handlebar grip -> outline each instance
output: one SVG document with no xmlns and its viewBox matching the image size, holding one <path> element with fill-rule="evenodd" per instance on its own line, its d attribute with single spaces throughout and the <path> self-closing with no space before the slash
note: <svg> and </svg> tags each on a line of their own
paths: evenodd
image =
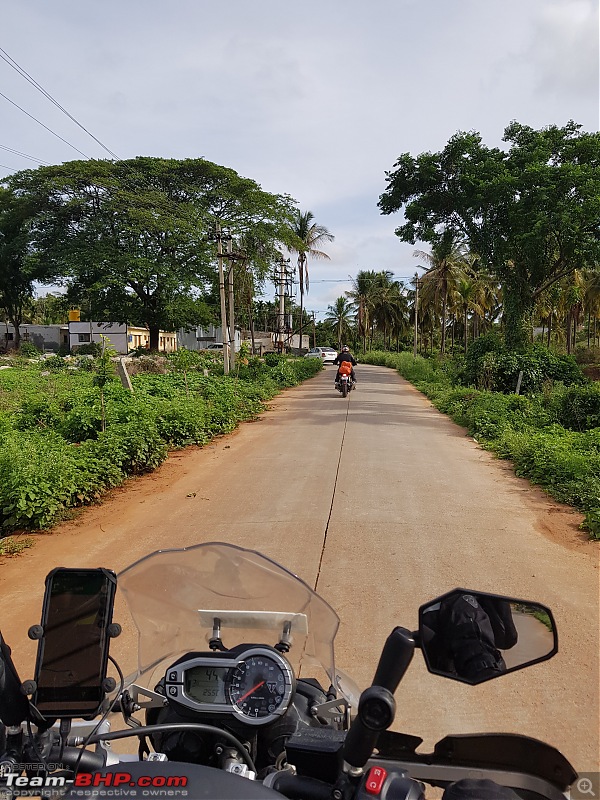
<svg viewBox="0 0 600 800">
<path fill-rule="evenodd" d="M 331 785 L 310 777 L 295 775 L 284 772 L 278 772 L 268 786 L 291 800 L 331 800 L 332 792 L 332 787 Z"/>
<path fill-rule="evenodd" d="M 344 760 L 353 767 L 362 768 L 371 756 L 373 751 L 377 745 L 380 733 L 388 728 L 393 723 L 395 712 L 395 703 L 394 698 L 390 691 L 380 686 L 371 686 L 361 694 L 358 709 L 358 714 L 352 723 L 344 744 Z"/>
<path fill-rule="evenodd" d="M 363 767 L 371 756 L 377 744 L 380 732 L 367 728 L 361 720 L 360 717 L 356 717 L 353 721 L 345 740 L 344 749 L 344 759 L 351 766 L 357 768 Z"/>
<path fill-rule="evenodd" d="M 373 682 L 373 686 L 379 686 L 383 687 L 393 694 L 396 690 L 400 682 L 412 660 L 414 654 L 415 642 L 412 632 L 405 628 L 396 627 L 388 637 L 384 645 Z"/>
<path fill-rule="evenodd" d="M 61 762 L 65 768 L 70 769 L 76 769 L 86 772 L 94 772 L 104 768 L 106 760 L 106 753 L 102 751 L 98 752 L 80 749 L 75 747 L 65 746 L 59 760 L 58 757 L 60 749 L 56 748 L 56 753 L 53 752 L 47 760 L 50 762 L 55 758 Z"/>
</svg>

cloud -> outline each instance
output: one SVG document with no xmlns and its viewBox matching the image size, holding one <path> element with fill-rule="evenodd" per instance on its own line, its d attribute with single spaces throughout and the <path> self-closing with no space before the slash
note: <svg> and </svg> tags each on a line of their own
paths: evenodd
<svg viewBox="0 0 600 800">
<path fill-rule="evenodd" d="M 567 95 L 583 97 L 596 97 L 596 109 L 598 105 L 599 81 L 598 4 L 592 0 L 548 0 L 534 26 L 530 52 L 533 63 L 537 66 L 537 88 L 541 91 L 559 96 Z"/>
</svg>

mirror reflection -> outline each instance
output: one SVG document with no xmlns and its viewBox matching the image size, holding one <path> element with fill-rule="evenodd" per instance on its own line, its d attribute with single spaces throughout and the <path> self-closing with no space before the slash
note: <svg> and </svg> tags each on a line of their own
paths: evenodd
<svg viewBox="0 0 600 800">
<path fill-rule="evenodd" d="M 540 604 L 501 596 L 458 589 L 421 607 L 419 613 L 419 630 L 421 645 L 429 672 L 475 685 L 551 657 L 557 650 L 556 628 L 550 610 Z"/>
</svg>

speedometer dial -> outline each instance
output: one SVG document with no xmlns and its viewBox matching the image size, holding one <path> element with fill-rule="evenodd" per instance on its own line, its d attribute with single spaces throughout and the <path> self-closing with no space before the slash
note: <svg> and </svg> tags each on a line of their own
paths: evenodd
<svg viewBox="0 0 600 800">
<path fill-rule="evenodd" d="M 281 665 L 271 656 L 259 654 L 249 656 L 238 664 L 232 672 L 228 689 L 230 701 L 237 711 L 244 716 L 256 720 L 275 714 L 289 694 L 289 682 Z"/>
</svg>

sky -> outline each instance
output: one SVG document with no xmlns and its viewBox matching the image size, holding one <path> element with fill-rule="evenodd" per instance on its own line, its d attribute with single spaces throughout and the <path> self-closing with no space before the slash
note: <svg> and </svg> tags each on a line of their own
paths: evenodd
<svg viewBox="0 0 600 800">
<path fill-rule="evenodd" d="M 7 54 L 113 153 L 122 159 L 143 155 L 171 158 L 203 157 L 255 180 L 267 191 L 291 195 L 336 237 L 324 247 L 331 259 L 309 261 L 310 289 L 304 304 L 322 320 L 329 305 L 350 288 L 350 278 L 362 269 L 389 270 L 399 279 L 411 277 L 419 265 L 414 246 L 400 242 L 393 232 L 402 222 L 401 215 L 381 216 L 376 203 L 386 187 L 385 176 L 400 154 L 440 150 L 456 131 L 477 130 L 487 146 L 500 146 L 504 128 L 513 120 L 537 128 L 574 120 L 589 131 L 599 130 L 599 41 L 598 0 L 306 0 L 295 5 L 281 0 L 102 0 L 3 0 L 0 42 L 0 164 L 0 176 L 44 162 L 55 164 L 83 157 L 110 158 L 109 153 L 19 75 L 6 60 Z"/>
</svg>

